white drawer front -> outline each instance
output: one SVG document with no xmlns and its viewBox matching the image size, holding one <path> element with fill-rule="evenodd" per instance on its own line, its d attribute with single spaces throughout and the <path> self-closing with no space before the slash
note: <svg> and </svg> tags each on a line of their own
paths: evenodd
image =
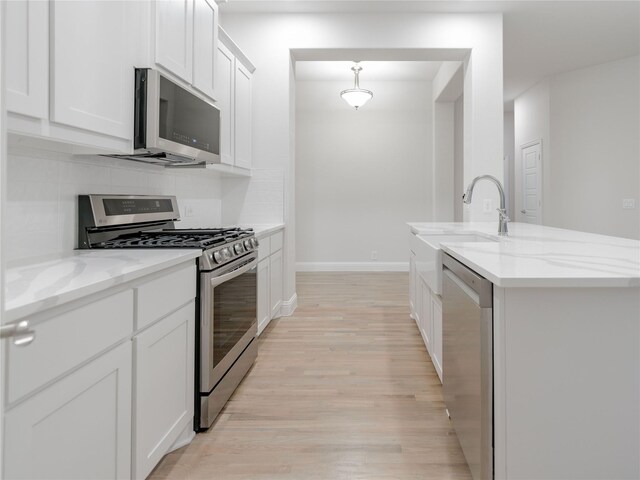
<svg viewBox="0 0 640 480">
<path fill-rule="evenodd" d="M 271 237 L 271 244 L 270 253 L 274 253 L 282 249 L 283 245 L 283 233 L 282 231 L 274 233 Z"/>
<path fill-rule="evenodd" d="M 133 330 L 133 290 L 127 290 L 54 317 L 33 327 L 36 333 L 35 341 L 27 346 L 19 347 L 9 344 L 8 353 L 8 386 L 7 398 L 10 403 L 16 400 L 68 371 L 131 334 Z"/>
<path fill-rule="evenodd" d="M 271 237 L 268 236 L 263 238 L 259 239 L 260 245 L 259 243 L 258 254 L 258 260 L 261 260 L 268 257 L 270 255 L 271 251 Z"/>
<path fill-rule="evenodd" d="M 194 263 L 180 269 L 164 275 L 137 287 L 137 320 L 136 331 L 173 311 L 185 304 L 196 296 L 196 268 Z"/>
</svg>

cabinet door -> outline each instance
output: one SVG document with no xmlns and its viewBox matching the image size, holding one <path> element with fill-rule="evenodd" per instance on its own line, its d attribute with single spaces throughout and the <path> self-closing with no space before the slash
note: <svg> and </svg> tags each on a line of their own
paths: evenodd
<svg viewBox="0 0 640 480">
<path fill-rule="evenodd" d="M 193 27 L 194 31 L 193 50 L 193 86 L 212 99 L 217 99 L 216 73 L 218 52 L 218 7 L 214 0 L 194 0 L 194 14 Z"/>
<path fill-rule="evenodd" d="M 5 415 L 4 450 L 4 478 L 19 479 L 51 478 L 62 479 L 130 479 L 131 443 L 131 343 L 127 341 L 8 411 Z"/>
<path fill-rule="evenodd" d="M 48 2 L 32 0 L 6 2 L 5 20 L 6 36 L 5 61 L 4 67 L 6 87 L 6 107 L 8 111 L 43 119 L 48 119 L 49 56 L 49 7 Z"/>
<path fill-rule="evenodd" d="M 216 72 L 217 105 L 220 109 L 221 113 L 220 140 L 220 155 L 221 163 L 234 165 L 234 110 L 233 106 L 234 92 L 235 57 L 225 46 L 220 43 L 218 49 Z"/>
<path fill-rule="evenodd" d="M 421 324 L 421 331 L 426 348 L 430 354 L 432 350 L 431 343 L 432 332 L 431 297 L 431 292 L 429 288 L 422 278 L 419 276 L 421 292 L 421 308 L 422 310 L 420 326 Z"/>
<path fill-rule="evenodd" d="M 409 298 L 410 314 L 414 320 L 417 318 L 415 313 L 416 309 L 415 307 L 416 303 L 416 275 L 415 258 L 415 254 L 410 250 L 409 269 Z"/>
<path fill-rule="evenodd" d="M 141 333 L 134 338 L 134 393 L 135 397 L 134 418 L 133 470 L 135 478 L 144 480 L 176 440 L 183 429 L 193 421 L 194 393 L 194 343 L 195 339 L 194 326 L 195 319 L 194 303 L 192 300 L 188 305 L 173 313 Z"/>
<path fill-rule="evenodd" d="M 192 81 L 193 66 L 193 0 L 155 0 L 155 62 L 189 83 Z"/>
<path fill-rule="evenodd" d="M 235 140 L 234 144 L 235 166 L 246 168 L 251 168 L 252 164 L 252 155 L 251 100 L 251 74 L 240 62 L 236 62 L 235 74 L 234 111 L 235 116 L 234 123 L 235 127 L 234 132 Z"/>
<path fill-rule="evenodd" d="M 432 292 L 431 294 L 432 298 L 431 300 L 432 308 L 432 329 L 433 333 L 432 338 L 432 359 L 439 377 L 442 383 L 443 367 L 443 348 L 442 325 L 442 303 L 439 295 Z"/>
<path fill-rule="evenodd" d="M 283 288 L 282 287 L 282 272 L 283 268 L 282 249 L 280 251 L 273 253 L 270 258 L 270 296 L 271 318 L 279 316 L 280 307 L 282 303 Z"/>
<path fill-rule="evenodd" d="M 266 258 L 258 263 L 257 278 L 257 310 L 258 334 L 260 334 L 268 324 L 271 318 L 270 295 L 269 289 L 270 283 L 270 259 Z"/>
<path fill-rule="evenodd" d="M 52 19 L 51 43 L 52 83 L 51 120 L 58 123 L 124 139 L 133 139 L 134 68 L 140 46 L 138 24 L 141 4 L 137 2 L 108 2 L 91 0 L 79 2 L 56 0 L 50 4 Z"/>
</svg>

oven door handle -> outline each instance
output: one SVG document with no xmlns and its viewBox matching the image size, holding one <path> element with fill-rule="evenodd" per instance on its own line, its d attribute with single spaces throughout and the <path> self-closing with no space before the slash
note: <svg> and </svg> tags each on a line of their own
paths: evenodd
<svg viewBox="0 0 640 480">
<path fill-rule="evenodd" d="M 244 265 L 233 271 L 223 275 L 211 278 L 210 282 L 212 287 L 215 287 L 227 281 L 237 277 L 247 272 L 255 267 L 258 263 L 256 259 Z"/>
</svg>

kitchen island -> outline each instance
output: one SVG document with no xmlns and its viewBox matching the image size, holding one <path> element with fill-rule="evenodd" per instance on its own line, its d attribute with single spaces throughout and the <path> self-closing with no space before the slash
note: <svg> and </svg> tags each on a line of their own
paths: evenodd
<svg viewBox="0 0 640 480">
<path fill-rule="evenodd" d="M 509 237 L 498 237 L 496 223 L 410 223 L 410 246 L 418 250 L 430 235 L 466 236 L 479 235 L 471 242 L 448 240 L 440 244 L 443 251 L 493 283 L 493 330 L 494 470 L 496 479 L 640 479 L 640 241 L 512 222 Z M 416 261 L 412 281 L 420 280 L 420 262 Z M 431 352 L 438 352 L 437 338 L 431 336 Z M 447 363 L 442 366 L 443 380 L 447 382 Z"/>
</svg>

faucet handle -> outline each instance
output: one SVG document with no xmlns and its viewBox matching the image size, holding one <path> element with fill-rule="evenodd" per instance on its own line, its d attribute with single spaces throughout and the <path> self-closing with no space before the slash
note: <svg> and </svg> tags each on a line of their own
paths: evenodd
<svg viewBox="0 0 640 480">
<path fill-rule="evenodd" d="M 506 211 L 506 209 L 497 208 L 496 210 L 497 210 L 501 219 L 506 221 L 510 221 L 510 219 L 507 214 Z"/>
</svg>

